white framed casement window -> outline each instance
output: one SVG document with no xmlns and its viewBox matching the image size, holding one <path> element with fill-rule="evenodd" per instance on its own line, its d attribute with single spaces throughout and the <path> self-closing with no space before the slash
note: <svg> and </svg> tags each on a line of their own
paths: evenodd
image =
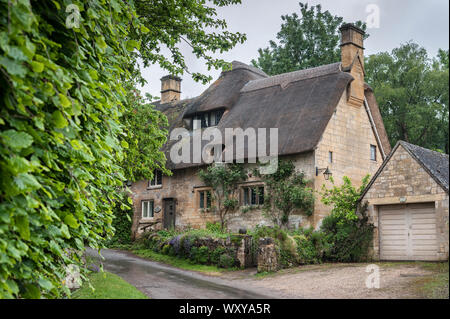
<svg viewBox="0 0 450 319">
<path fill-rule="evenodd" d="M 153 179 L 151 180 L 149 180 L 148 187 L 149 188 L 157 188 L 162 187 L 162 171 L 158 170 L 155 170 L 153 175 Z"/>
<path fill-rule="evenodd" d="M 370 159 L 373 161 L 377 161 L 377 157 L 376 155 L 377 151 L 377 147 L 374 145 L 370 145 Z"/>
<path fill-rule="evenodd" d="M 144 200 L 141 202 L 142 208 L 142 218 L 153 218 L 154 216 L 154 201 L 152 200 Z"/>
</svg>

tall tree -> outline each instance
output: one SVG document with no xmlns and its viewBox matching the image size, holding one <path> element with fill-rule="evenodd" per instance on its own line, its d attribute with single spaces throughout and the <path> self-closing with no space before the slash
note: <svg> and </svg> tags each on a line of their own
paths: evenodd
<svg viewBox="0 0 450 319">
<path fill-rule="evenodd" d="M 395 49 L 390 53 L 384 52 L 368 57 L 366 65 L 366 81 L 374 90 L 390 141 L 393 145 L 400 139 L 427 148 L 449 152 L 449 75 L 448 60 L 449 52 L 441 50 L 435 59 L 429 59 L 426 49 L 415 43 L 409 42 Z"/>
<path fill-rule="evenodd" d="M 289 15 L 285 15 L 281 17 L 283 22 L 277 36 L 278 43 L 270 40 L 269 47 L 258 50 L 259 56 L 256 60 L 252 60 L 252 64 L 270 75 L 274 75 L 318 66 L 332 63 L 340 61 L 340 37 L 339 28 L 343 22 L 343 18 L 338 16 L 333 15 L 328 11 L 323 12 L 321 5 L 313 6 L 310 7 L 306 4 L 299 2 L 301 17 L 296 13 Z M 355 24 L 365 30 L 367 26 L 358 20 Z"/>
</svg>

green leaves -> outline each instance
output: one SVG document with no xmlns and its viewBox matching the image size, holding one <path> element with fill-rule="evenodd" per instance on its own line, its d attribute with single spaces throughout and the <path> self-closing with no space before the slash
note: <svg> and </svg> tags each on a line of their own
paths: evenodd
<svg viewBox="0 0 450 319">
<path fill-rule="evenodd" d="M 448 60 L 449 52 L 441 50 L 437 57 L 433 60 L 429 59 L 426 49 L 415 43 L 409 42 L 389 52 L 384 52 L 369 56 L 365 64 L 368 84 L 373 88 L 388 136 L 392 146 L 396 144 L 398 140 L 403 140 L 426 148 L 440 150 L 449 154 L 449 71 Z"/>
<path fill-rule="evenodd" d="M 25 215 L 20 215 L 15 218 L 15 224 L 17 228 L 20 235 L 23 239 L 28 241 L 30 238 L 30 231 L 28 217 Z"/>
<path fill-rule="evenodd" d="M 56 128 L 60 128 L 60 129 L 65 127 L 69 124 L 67 120 L 66 120 L 61 112 L 62 111 L 56 110 L 52 115 L 53 124 L 54 124 Z"/>
<path fill-rule="evenodd" d="M 43 71 L 44 69 L 44 64 L 36 61 L 32 61 L 31 64 L 31 65 L 33 72 L 39 73 Z"/>
<path fill-rule="evenodd" d="M 69 214 L 65 216 L 64 219 L 65 224 L 69 225 L 72 228 L 77 229 L 79 226 L 78 222 L 75 217 L 71 214 Z"/>
<path fill-rule="evenodd" d="M 328 11 L 322 11 L 321 4 L 309 7 L 307 3 L 300 2 L 300 14 L 294 13 L 290 15 L 283 15 L 281 18 L 283 22 L 280 30 L 277 35 L 277 41 L 270 41 L 269 47 L 258 50 L 259 57 L 255 60 L 252 60 L 252 64 L 270 75 L 274 75 L 293 71 L 315 67 L 340 61 L 340 35 L 339 28 L 343 23 L 343 18 L 338 16 L 333 15 Z M 365 30 L 365 24 L 359 21 L 354 24 Z"/>
<path fill-rule="evenodd" d="M 18 151 L 31 145 L 33 141 L 33 139 L 28 133 L 15 131 L 17 130 L 9 129 L 11 130 L 7 130 L 0 133 L 0 137 L 5 146 L 13 149 Z"/>
</svg>

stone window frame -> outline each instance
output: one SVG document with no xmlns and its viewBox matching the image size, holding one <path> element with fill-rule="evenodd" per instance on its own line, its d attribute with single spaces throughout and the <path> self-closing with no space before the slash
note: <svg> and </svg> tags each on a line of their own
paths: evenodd
<svg viewBox="0 0 450 319">
<path fill-rule="evenodd" d="M 376 162 L 377 160 L 377 146 L 372 144 L 370 144 L 370 160 Z"/>
<path fill-rule="evenodd" d="M 334 155 L 333 151 L 329 151 L 328 154 L 328 160 L 329 164 L 333 164 L 334 160 Z"/>
<path fill-rule="evenodd" d="M 155 217 L 155 200 L 153 199 L 145 199 L 141 200 L 141 219 L 146 220 L 153 220 Z M 151 208 L 152 206 L 152 216 L 144 216 L 144 203 L 152 203 Z"/>
<path fill-rule="evenodd" d="M 157 189 L 162 188 L 163 182 L 162 184 L 163 176 L 162 171 L 157 169 L 155 169 L 154 172 L 154 176 L 152 180 L 148 180 L 147 189 Z M 152 183 L 154 180 L 156 184 L 152 185 Z M 160 184 L 157 184 L 160 177 Z"/>
<path fill-rule="evenodd" d="M 212 193 L 213 189 L 210 187 L 200 187 L 195 189 L 195 204 L 196 210 L 204 210 L 208 211 L 212 208 L 213 204 L 213 198 Z M 208 200 L 207 196 L 203 195 L 203 207 L 200 206 L 201 193 L 207 193 L 205 192 L 209 192 L 210 196 L 210 201 L 208 206 Z"/>
<path fill-rule="evenodd" d="M 264 204 L 266 188 L 264 183 L 259 183 L 258 182 L 254 183 L 241 185 L 239 187 L 239 205 L 242 207 L 260 207 Z M 253 191 L 254 188 L 257 188 L 258 190 L 255 194 L 256 198 L 255 199 L 255 204 L 252 204 L 252 192 L 250 192 L 248 199 L 248 203 L 245 202 L 245 189 L 249 189 Z M 259 189 L 263 187 L 262 202 L 260 199 L 260 194 Z"/>
</svg>

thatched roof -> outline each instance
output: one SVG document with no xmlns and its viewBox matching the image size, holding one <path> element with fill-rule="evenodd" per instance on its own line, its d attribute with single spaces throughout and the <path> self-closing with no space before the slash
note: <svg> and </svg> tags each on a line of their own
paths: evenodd
<svg viewBox="0 0 450 319">
<path fill-rule="evenodd" d="M 235 60 L 231 71 L 223 72 L 219 78 L 202 94 L 196 98 L 163 104 L 155 103 L 159 109 L 168 116 L 171 130 L 176 127 L 185 127 L 183 119 L 190 117 L 195 114 L 221 108 L 226 110 L 217 128 L 223 132 L 225 128 L 278 128 L 278 147 L 279 155 L 286 155 L 307 152 L 315 149 L 342 95 L 353 78 L 349 73 L 341 70 L 341 63 L 336 63 L 269 77 L 264 72 Z M 367 85 L 366 90 L 368 102 L 383 147 L 388 154 L 390 148 L 379 111 L 370 88 Z M 168 166 L 172 169 L 176 169 L 202 165 L 200 164 L 180 164 L 174 165 L 169 161 Z M 169 142 L 164 146 L 168 160 L 170 147 L 176 142 Z"/>
</svg>

